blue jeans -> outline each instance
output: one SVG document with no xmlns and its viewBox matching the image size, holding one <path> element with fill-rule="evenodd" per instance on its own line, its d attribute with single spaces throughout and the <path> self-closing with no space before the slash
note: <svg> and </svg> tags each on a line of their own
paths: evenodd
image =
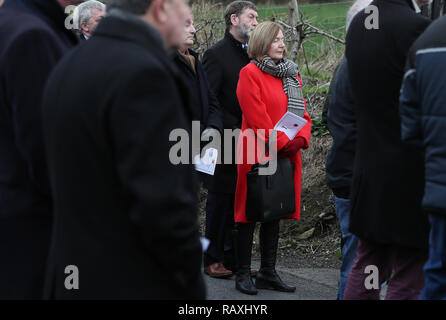
<svg viewBox="0 0 446 320">
<path fill-rule="evenodd" d="M 430 214 L 429 218 L 431 226 L 430 230 L 429 249 L 429 257 L 424 267 L 425 285 L 420 297 L 421 300 L 446 300 L 446 216 L 434 215 Z"/>
<path fill-rule="evenodd" d="M 350 208 L 350 200 L 342 198 L 335 197 L 335 202 L 336 214 L 339 222 L 342 235 L 342 257 L 341 270 L 337 300 L 343 300 L 344 292 L 348 278 L 349 273 L 356 255 L 358 241 L 357 237 L 349 232 Z"/>
</svg>

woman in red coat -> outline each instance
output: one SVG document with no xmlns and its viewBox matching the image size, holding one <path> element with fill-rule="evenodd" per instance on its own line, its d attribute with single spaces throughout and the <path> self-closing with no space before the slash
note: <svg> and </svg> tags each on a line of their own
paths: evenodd
<svg viewBox="0 0 446 320">
<path fill-rule="evenodd" d="M 277 149 L 279 157 L 287 157 L 295 166 L 294 178 L 295 190 L 296 211 L 286 219 L 300 219 L 301 161 L 300 149 L 308 149 L 311 130 L 311 119 L 305 110 L 305 103 L 301 89 L 302 85 L 298 75 L 298 68 L 296 64 L 284 58 L 286 50 L 282 28 L 275 22 L 265 22 L 258 25 L 251 35 L 248 46 L 248 55 L 254 60 L 241 70 L 237 90 L 237 96 L 243 113 L 242 132 L 239 139 L 238 162 L 238 176 L 235 200 L 235 220 L 237 224 L 236 241 L 237 246 L 238 268 L 236 276 L 236 289 L 244 293 L 257 294 L 257 288 L 277 290 L 287 292 L 295 292 L 295 287 L 285 285 L 275 271 L 275 267 L 279 233 L 279 220 L 262 223 L 260 231 L 261 266 L 254 285 L 250 276 L 251 254 L 255 222 L 247 221 L 245 212 L 247 188 L 246 173 L 250 171 L 253 162 L 248 160 L 254 158 L 254 164 L 260 161 L 247 143 L 242 143 L 243 136 L 248 132 L 254 132 L 257 139 L 264 143 L 268 143 L 268 138 L 275 125 L 288 110 L 304 118 L 307 122 L 294 139 L 290 140 L 284 132 L 277 132 Z"/>
</svg>

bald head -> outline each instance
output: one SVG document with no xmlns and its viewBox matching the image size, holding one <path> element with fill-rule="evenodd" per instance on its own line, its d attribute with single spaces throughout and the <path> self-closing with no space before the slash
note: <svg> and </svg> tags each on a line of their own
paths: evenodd
<svg viewBox="0 0 446 320">
<path fill-rule="evenodd" d="M 170 51 L 177 49 L 181 46 L 184 40 L 184 28 L 186 24 L 186 21 L 190 13 L 189 0 L 107 0 L 107 10 L 118 9 L 137 15 L 159 31 L 164 41 L 166 49 Z"/>
</svg>

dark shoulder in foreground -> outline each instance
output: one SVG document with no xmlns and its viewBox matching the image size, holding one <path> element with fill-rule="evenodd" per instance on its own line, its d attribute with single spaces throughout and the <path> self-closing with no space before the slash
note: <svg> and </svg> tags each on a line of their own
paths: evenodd
<svg viewBox="0 0 446 320">
<path fill-rule="evenodd" d="M 50 28 L 48 24 L 43 21 L 39 18 L 31 14 L 13 9 L 7 8 L 3 8 L 0 12 L 0 30 L 2 30 L 4 34 L 1 35 L 0 39 L 17 39 L 21 36 L 27 34 L 34 34 L 38 33 L 43 34 L 50 34 L 52 35 L 56 33 Z M 5 47 L 1 48 L 5 50 Z"/>
<path fill-rule="evenodd" d="M 66 68 L 75 72 L 79 72 L 82 70 L 94 69 L 96 77 L 105 77 L 117 75 L 122 79 L 127 75 L 139 71 L 143 68 L 145 69 L 150 68 L 163 70 L 167 73 L 166 69 L 158 58 L 144 47 L 136 43 L 122 40 L 118 38 L 105 37 L 97 35 L 86 41 L 83 42 L 67 54 L 63 58 L 56 68 L 54 73 Z M 107 79 L 111 82 L 115 79 Z"/>
</svg>

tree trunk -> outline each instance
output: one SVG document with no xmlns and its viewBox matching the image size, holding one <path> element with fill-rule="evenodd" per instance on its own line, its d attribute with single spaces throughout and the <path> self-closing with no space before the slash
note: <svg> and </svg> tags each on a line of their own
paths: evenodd
<svg viewBox="0 0 446 320">
<path fill-rule="evenodd" d="M 299 20 L 298 7 L 297 0 L 290 0 L 288 5 L 289 9 L 289 25 L 291 26 L 295 26 L 298 24 Z"/>
<path fill-rule="evenodd" d="M 299 17 L 297 0 L 290 0 L 288 5 L 289 11 L 288 18 L 289 16 L 289 24 L 292 28 L 292 47 L 291 51 L 290 58 L 292 61 L 296 61 L 297 59 L 300 46 L 301 42 L 301 31 L 298 26 L 300 21 Z"/>
</svg>

